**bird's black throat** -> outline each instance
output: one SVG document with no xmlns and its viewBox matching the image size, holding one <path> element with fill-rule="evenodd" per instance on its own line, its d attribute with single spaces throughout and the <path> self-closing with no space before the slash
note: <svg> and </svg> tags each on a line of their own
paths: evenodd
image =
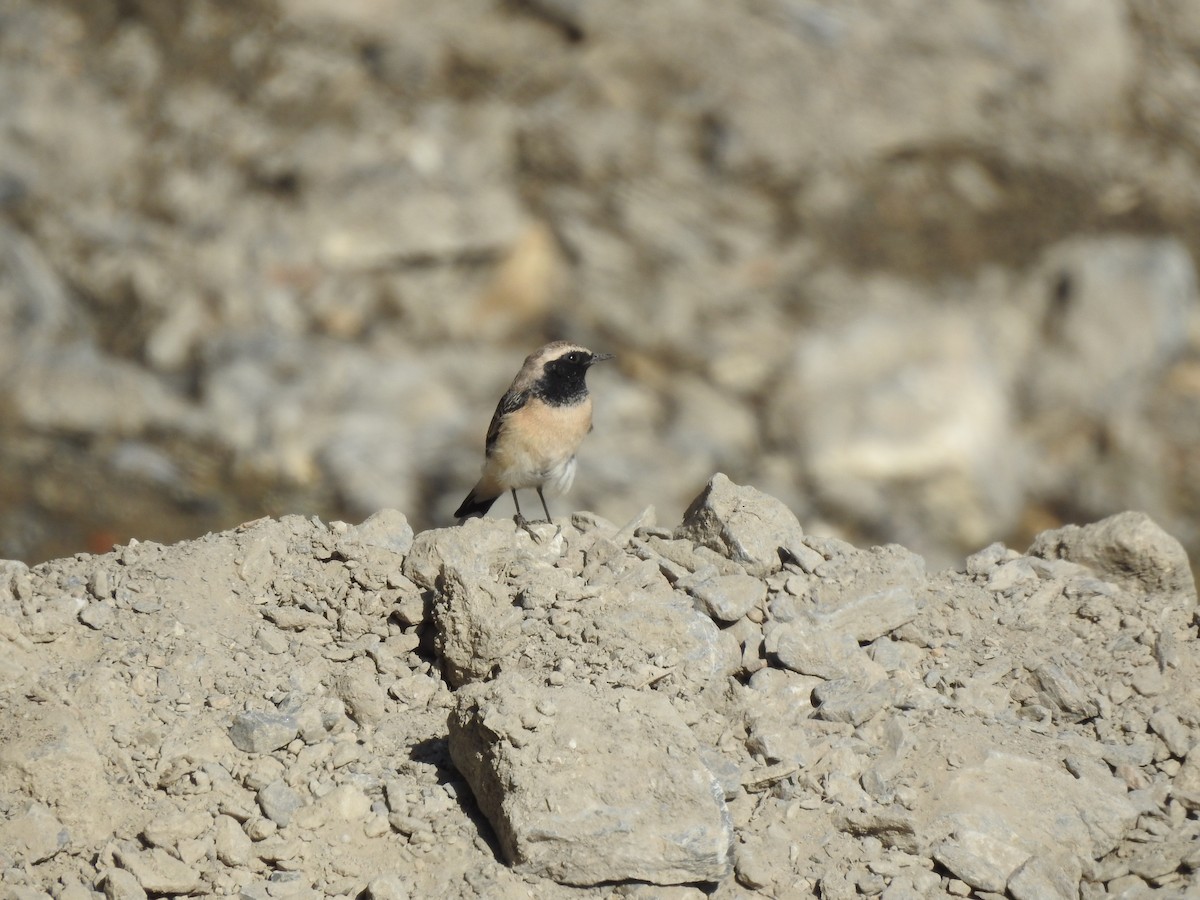
<svg viewBox="0 0 1200 900">
<path fill-rule="evenodd" d="M 585 380 L 587 365 L 572 364 L 556 361 L 547 365 L 543 374 L 534 387 L 533 392 L 546 403 L 553 406 L 567 406 L 577 404 L 587 397 L 588 392 Z"/>
</svg>

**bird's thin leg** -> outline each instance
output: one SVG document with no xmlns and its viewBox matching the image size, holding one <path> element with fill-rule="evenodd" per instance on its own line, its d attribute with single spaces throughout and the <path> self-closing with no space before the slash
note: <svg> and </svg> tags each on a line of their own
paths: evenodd
<svg viewBox="0 0 1200 900">
<path fill-rule="evenodd" d="M 514 518 L 515 523 L 520 527 L 528 530 L 528 522 L 520 511 L 519 504 L 517 497 L 517 492 L 515 488 L 510 491 L 511 492 L 516 510 L 516 514 Z"/>
<path fill-rule="evenodd" d="M 514 522 L 517 527 L 528 533 L 535 543 L 541 543 L 541 538 L 534 530 L 531 523 L 526 519 L 520 511 L 519 504 L 517 500 L 517 493 L 516 489 L 512 489 L 511 491 L 516 509 L 516 514 L 514 518 Z"/>
<path fill-rule="evenodd" d="M 536 489 L 544 510 L 546 518 L 546 522 L 549 523 L 552 521 L 544 495 L 542 487 L 538 486 Z"/>
</svg>

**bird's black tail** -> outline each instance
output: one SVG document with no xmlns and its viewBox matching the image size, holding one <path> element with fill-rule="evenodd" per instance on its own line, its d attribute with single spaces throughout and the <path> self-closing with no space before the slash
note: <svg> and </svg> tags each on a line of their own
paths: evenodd
<svg viewBox="0 0 1200 900">
<path fill-rule="evenodd" d="M 499 495 L 484 497 L 477 496 L 473 489 L 453 515 L 460 520 L 473 517 L 485 515 L 497 499 Z"/>
</svg>

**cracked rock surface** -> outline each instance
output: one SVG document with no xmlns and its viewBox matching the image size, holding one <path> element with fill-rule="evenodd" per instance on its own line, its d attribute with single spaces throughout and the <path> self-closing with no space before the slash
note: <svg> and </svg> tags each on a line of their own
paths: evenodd
<svg viewBox="0 0 1200 900">
<path fill-rule="evenodd" d="M 524 530 L 499 517 L 414 535 L 403 514 L 384 510 L 358 525 L 296 517 L 265 519 L 170 547 L 141 542 L 37 565 L 0 562 L 0 890 L 15 898 L 234 896 L 247 898 L 564 897 L 1078 898 L 1190 896 L 1200 891 L 1200 681 L 1195 588 L 1180 543 L 1137 512 L 1041 534 L 1026 553 L 995 543 L 952 570 L 929 571 L 920 557 L 896 545 L 864 549 L 806 532 L 776 499 L 716 475 L 680 525 L 658 525 L 651 510 L 625 528 L 584 512 Z"/>
</svg>

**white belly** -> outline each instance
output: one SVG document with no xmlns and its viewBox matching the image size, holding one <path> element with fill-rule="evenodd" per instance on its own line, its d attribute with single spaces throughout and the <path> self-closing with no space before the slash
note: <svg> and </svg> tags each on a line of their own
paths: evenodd
<svg viewBox="0 0 1200 900">
<path fill-rule="evenodd" d="M 542 487 L 559 494 L 567 492 L 573 483 L 576 467 L 576 458 L 573 456 L 544 467 L 531 460 L 520 460 L 522 464 L 509 467 L 498 475 L 500 482 L 512 488 L 519 489 Z"/>
</svg>

